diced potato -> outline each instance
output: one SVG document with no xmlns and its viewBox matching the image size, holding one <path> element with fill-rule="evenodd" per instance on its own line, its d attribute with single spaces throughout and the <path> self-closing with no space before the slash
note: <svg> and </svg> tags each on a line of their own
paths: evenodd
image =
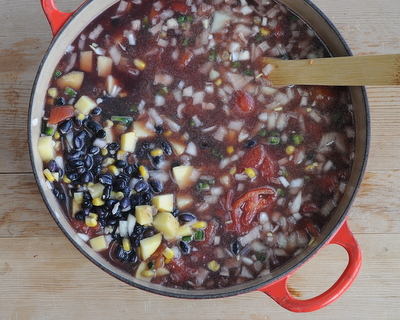
<svg viewBox="0 0 400 320">
<path fill-rule="evenodd" d="M 85 72 L 92 72 L 93 68 L 93 51 L 82 51 L 80 54 L 80 69 Z"/>
<path fill-rule="evenodd" d="M 73 71 L 69 73 L 64 75 L 57 79 L 57 82 L 58 86 L 62 89 L 66 89 L 64 88 L 69 87 L 77 91 L 81 88 L 83 81 L 84 77 L 84 73 L 80 71 Z"/>
<path fill-rule="evenodd" d="M 192 166 L 181 165 L 179 166 L 173 167 L 172 171 L 173 177 L 175 181 L 178 185 L 180 189 L 184 189 L 194 183 L 194 182 L 191 178 L 193 171 L 194 167 Z"/>
<path fill-rule="evenodd" d="M 170 247 L 169 249 L 168 247 L 164 249 L 162 253 L 165 258 L 168 259 L 172 259 L 174 256 L 174 252 Z"/>
<path fill-rule="evenodd" d="M 72 204 L 72 214 L 74 217 L 76 213 L 80 211 L 81 211 L 82 208 L 80 203 L 79 205 L 76 201 L 73 201 Z"/>
<path fill-rule="evenodd" d="M 153 196 L 152 203 L 154 205 L 155 205 L 158 211 L 168 212 L 172 212 L 174 207 L 174 195 L 172 194 L 164 194 L 160 195 L 157 195 Z"/>
<path fill-rule="evenodd" d="M 99 56 L 97 62 L 97 66 L 98 76 L 101 77 L 106 77 L 111 74 L 112 70 L 112 66 L 113 62 L 111 58 L 104 56 Z"/>
<path fill-rule="evenodd" d="M 146 260 L 157 250 L 160 245 L 162 240 L 162 236 L 160 232 L 150 237 L 142 239 L 140 242 L 140 251 L 141 259 L 142 261 Z"/>
<path fill-rule="evenodd" d="M 136 138 L 136 133 L 132 131 L 133 132 L 128 132 L 121 135 L 121 150 L 128 152 L 134 152 L 136 147 L 137 137 Z"/>
<path fill-rule="evenodd" d="M 190 236 L 193 234 L 193 231 L 190 225 L 186 224 L 179 227 L 177 232 L 177 236 L 181 237 Z"/>
<path fill-rule="evenodd" d="M 156 271 L 156 276 L 159 277 L 165 276 L 169 274 L 170 274 L 169 270 L 164 267 L 160 267 L 162 268 L 158 268 Z"/>
<path fill-rule="evenodd" d="M 183 154 L 186 148 L 186 145 L 183 143 L 179 141 L 175 140 L 169 140 L 170 145 L 171 143 L 172 148 L 175 153 L 175 154 L 179 155 Z"/>
<path fill-rule="evenodd" d="M 55 151 L 53 145 L 53 141 L 52 136 L 42 136 L 44 137 L 39 137 L 38 144 L 37 148 L 42 161 L 47 162 L 55 158 Z"/>
<path fill-rule="evenodd" d="M 108 244 L 104 235 L 100 235 L 100 236 L 93 238 L 89 240 L 90 245 L 94 251 L 95 250 L 97 252 L 102 251 L 108 248 Z"/>
<path fill-rule="evenodd" d="M 136 121 L 133 124 L 133 129 L 136 134 L 136 137 L 139 138 L 147 138 L 154 137 L 156 134 L 154 130 L 152 130 L 146 126 L 146 122 Z"/>
<path fill-rule="evenodd" d="M 84 193 L 82 192 L 75 192 L 73 196 L 74 200 L 77 204 L 82 204 L 82 203 L 84 199 Z"/>
<path fill-rule="evenodd" d="M 98 104 L 89 97 L 84 95 L 76 102 L 74 107 L 81 113 L 85 115 L 88 115 L 97 105 Z"/>
<path fill-rule="evenodd" d="M 100 183 L 96 183 L 89 187 L 88 190 L 92 198 L 92 199 L 101 198 L 102 195 L 104 190 L 104 185 L 103 185 Z"/>
<path fill-rule="evenodd" d="M 139 224 L 144 225 L 148 225 L 152 223 L 153 221 L 153 210 L 152 206 L 148 205 L 141 205 L 135 207 L 135 214 L 136 220 Z"/>
<path fill-rule="evenodd" d="M 153 222 L 153 226 L 167 238 L 174 237 L 176 236 L 178 229 L 180 225 L 179 222 L 171 213 L 167 212 L 159 212 L 155 217 Z"/>
<path fill-rule="evenodd" d="M 181 194 L 177 195 L 177 207 L 179 210 L 183 210 L 187 208 L 193 203 L 193 199 L 192 196 L 184 194 Z"/>
<path fill-rule="evenodd" d="M 142 275 L 143 271 L 148 270 L 148 267 L 146 262 L 141 262 L 137 268 L 134 274 L 134 276 L 138 279 L 149 282 L 151 281 L 152 277 L 147 277 Z"/>
</svg>

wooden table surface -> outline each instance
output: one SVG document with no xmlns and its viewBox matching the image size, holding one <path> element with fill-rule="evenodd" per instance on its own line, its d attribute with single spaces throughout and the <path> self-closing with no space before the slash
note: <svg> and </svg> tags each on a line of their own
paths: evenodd
<svg viewBox="0 0 400 320">
<path fill-rule="evenodd" d="M 280 307 L 272 299 L 258 292 L 223 299 L 194 301 L 181 300 L 158 296 L 129 286 L 101 271 L 77 251 L 57 227 L 41 199 L 34 180 L 29 160 L 26 128 L 30 93 L 36 72 L 43 55 L 52 38 L 49 26 L 41 10 L 40 0 L 24 0 L 14 1 L 0 0 L 0 240 L 0 320 L 45 319 L 224 319 L 399 319 L 400 315 L 400 150 L 400 88 L 367 87 L 370 105 L 372 134 L 370 156 L 364 181 L 349 215 L 349 224 L 363 251 L 363 266 L 353 285 L 336 301 L 322 310 L 306 314 L 295 314 Z M 314 0 L 315 4 L 330 18 L 340 31 L 355 55 L 400 53 L 400 0 Z M 298 298 L 309 298 L 325 290 L 339 277 L 347 262 L 347 255 L 341 247 L 329 246 L 293 275 L 289 285 Z M 61 10 L 73 10 L 81 2 L 77 0 L 58 1 Z"/>
</svg>

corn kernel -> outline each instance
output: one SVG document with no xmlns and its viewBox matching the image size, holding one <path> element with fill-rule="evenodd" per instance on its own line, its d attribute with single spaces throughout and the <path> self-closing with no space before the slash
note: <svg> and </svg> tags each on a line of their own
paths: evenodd
<svg viewBox="0 0 400 320">
<path fill-rule="evenodd" d="M 246 168 L 244 171 L 244 172 L 250 179 L 254 179 L 252 178 L 256 177 L 256 171 L 252 168 Z"/>
<path fill-rule="evenodd" d="M 141 274 L 143 277 L 146 277 L 150 278 L 154 276 L 154 272 L 151 270 L 143 270 Z"/>
<path fill-rule="evenodd" d="M 128 238 L 125 238 L 122 240 L 122 244 L 124 251 L 128 252 L 131 251 L 131 243 L 129 239 Z"/>
<path fill-rule="evenodd" d="M 102 166 L 105 167 L 109 167 L 109 166 L 114 164 L 116 160 L 110 157 L 109 157 L 105 159 L 104 159 L 102 163 Z"/>
<path fill-rule="evenodd" d="M 219 79 L 215 80 L 214 84 L 217 86 L 223 85 L 222 84 L 223 82 L 221 78 L 217 78 Z"/>
<path fill-rule="evenodd" d="M 118 150 L 117 155 L 117 160 L 126 160 L 128 155 L 128 152 L 126 152 L 122 150 Z"/>
<path fill-rule="evenodd" d="M 43 172 L 47 180 L 51 182 L 55 181 L 55 179 L 53 175 L 49 169 L 45 169 Z"/>
<path fill-rule="evenodd" d="M 234 152 L 234 148 L 232 146 L 228 146 L 230 147 L 227 147 L 227 152 L 228 154 L 232 154 Z"/>
<path fill-rule="evenodd" d="M 96 227 L 98 223 L 97 220 L 97 216 L 98 218 L 97 214 L 91 213 L 89 215 L 85 217 L 85 224 L 90 227 Z"/>
<path fill-rule="evenodd" d="M 54 99 L 58 97 L 58 92 L 57 88 L 51 87 L 53 88 L 49 88 L 47 92 L 49 96 L 53 98 Z"/>
<path fill-rule="evenodd" d="M 291 145 L 287 146 L 287 147 L 285 151 L 287 155 L 292 155 L 295 151 L 295 147 Z"/>
<path fill-rule="evenodd" d="M 54 134 L 53 138 L 56 140 L 59 140 L 61 136 L 59 132 L 57 130 Z"/>
<path fill-rule="evenodd" d="M 118 168 L 114 165 L 112 165 L 108 166 L 108 168 L 109 172 L 113 174 L 114 176 L 118 176 L 120 172 Z"/>
<path fill-rule="evenodd" d="M 63 177 L 63 182 L 67 184 L 70 184 L 72 182 L 65 174 Z"/>
<path fill-rule="evenodd" d="M 155 149 L 151 151 L 150 154 L 152 157 L 156 157 L 162 155 L 163 153 L 164 152 L 160 149 Z"/>
<path fill-rule="evenodd" d="M 314 164 L 307 165 L 305 168 L 306 171 L 310 171 L 315 169 L 318 165 L 318 163 L 312 163 Z"/>
<path fill-rule="evenodd" d="M 56 141 L 54 146 L 54 150 L 59 151 L 62 149 L 62 145 L 60 141 Z"/>
<path fill-rule="evenodd" d="M 232 167 L 229 172 L 232 176 L 233 175 L 236 174 L 237 170 L 236 166 L 234 167 Z"/>
<path fill-rule="evenodd" d="M 100 198 L 95 198 L 92 200 L 92 204 L 95 206 L 101 206 L 105 204 L 105 202 Z"/>
<path fill-rule="evenodd" d="M 270 35 L 271 31 L 269 29 L 265 28 L 260 28 L 260 32 L 263 36 L 267 36 Z"/>
<path fill-rule="evenodd" d="M 135 66 L 140 70 L 142 71 L 143 70 L 146 68 L 146 63 L 143 61 L 139 59 L 134 59 L 134 61 L 133 61 Z"/>
<path fill-rule="evenodd" d="M 144 180 L 145 178 L 145 180 L 149 178 L 149 174 L 147 168 L 145 166 L 141 165 L 141 167 L 140 165 L 138 169 L 139 171 L 139 172 L 143 178 Z"/>
<path fill-rule="evenodd" d="M 166 137 L 170 137 L 172 135 L 172 131 L 170 130 L 168 130 L 164 132 L 164 136 Z"/>
<path fill-rule="evenodd" d="M 210 262 L 209 261 L 208 267 L 210 270 L 215 272 L 219 270 L 220 268 L 220 264 L 214 260 Z"/>
<path fill-rule="evenodd" d="M 174 251 L 171 249 L 170 248 L 166 248 L 162 253 L 164 257 L 168 260 L 171 260 L 174 256 Z"/>
<path fill-rule="evenodd" d="M 203 229 L 207 227 L 207 223 L 204 221 L 199 221 L 195 223 L 192 226 L 192 228 L 197 229 Z"/>
<path fill-rule="evenodd" d="M 110 128 L 114 126 L 114 122 L 110 120 L 106 120 L 103 125 L 103 127 L 108 128 Z"/>
<path fill-rule="evenodd" d="M 77 116 L 76 114 L 77 119 L 83 121 L 86 117 L 83 113 L 79 112 L 77 112 Z"/>
<path fill-rule="evenodd" d="M 117 192 L 115 195 L 115 199 L 120 201 L 121 200 L 125 197 L 124 193 L 120 191 L 121 192 Z"/>
</svg>

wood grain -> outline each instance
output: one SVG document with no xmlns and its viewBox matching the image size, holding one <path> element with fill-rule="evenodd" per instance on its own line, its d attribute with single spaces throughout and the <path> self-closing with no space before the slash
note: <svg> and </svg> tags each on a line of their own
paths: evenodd
<svg viewBox="0 0 400 320">
<path fill-rule="evenodd" d="M 293 314 L 278 306 L 272 299 L 258 292 L 218 300 L 180 300 L 158 296 L 131 287 L 106 274 L 81 255 L 60 231 L 48 213 L 36 187 L 29 161 L 26 126 L 30 93 L 37 69 L 51 39 L 51 33 L 41 9 L 39 0 L 0 1 L 0 180 L 0 320 L 116 319 L 229 319 L 271 320 L 288 319 L 397 319 L 400 311 L 399 299 L 400 231 L 399 197 L 400 177 L 400 88 L 367 87 L 371 118 L 371 149 L 366 175 L 357 197 L 349 213 L 349 223 L 363 251 L 363 266 L 355 282 L 345 294 L 327 308 L 308 314 Z M 335 0 L 314 0 L 315 4 L 334 22 L 354 53 L 358 55 L 400 53 L 400 2 L 389 0 Z M 348 260 L 343 249 L 330 245 L 293 275 L 289 283 L 292 294 L 300 299 L 318 294 L 331 285 L 340 274 Z M 74 10 L 80 0 L 62 1 L 64 10 Z"/>
</svg>

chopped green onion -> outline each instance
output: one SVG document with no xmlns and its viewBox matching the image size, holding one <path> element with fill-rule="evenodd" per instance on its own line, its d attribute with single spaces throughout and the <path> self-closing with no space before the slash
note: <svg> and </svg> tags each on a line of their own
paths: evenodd
<svg viewBox="0 0 400 320">
<path fill-rule="evenodd" d="M 209 61 L 216 61 L 217 57 L 217 52 L 215 48 L 212 48 L 209 52 Z"/>
<path fill-rule="evenodd" d="M 249 76 L 253 76 L 253 71 L 249 69 L 248 69 L 244 71 L 244 74 Z"/>
<path fill-rule="evenodd" d="M 154 267 L 154 263 L 155 262 L 151 261 L 147 263 L 149 264 L 147 265 L 149 270 L 152 270 Z"/>
<path fill-rule="evenodd" d="M 261 128 L 263 129 L 260 129 L 258 134 L 260 135 L 258 136 L 265 137 L 268 135 L 268 132 L 266 128 Z"/>
<path fill-rule="evenodd" d="M 257 33 L 255 37 L 255 42 L 262 42 L 264 38 L 264 37 L 261 33 Z"/>
<path fill-rule="evenodd" d="M 239 68 L 241 66 L 241 62 L 239 61 L 233 61 L 231 66 L 233 67 L 231 68 Z"/>
<path fill-rule="evenodd" d="M 46 121 L 44 121 L 42 122 L 41 131 L 42 133 L 47 135 L 50 136 L 54 134 L 55 130 L 55 128 L 50 126 L 48 126 Z"/>
<path fill-rule="evenodd" d="M 189 124 L 190 127 L 194 127 L 195 125 L 195 124 L 194 120 L 190 120 L 189 123 Z"/>
<path fill-rule="evenodd" d="M 277 191 L 278 195 L 282 197 L 284 197 L 286 193 L 285 190 L 284 190 L 280 188 L 278 188 Z"/>
<path fill-rule="evenodd" d="M 58 79 L 62 74 L 62 72 L 61 71 L 57 69 L 57 70 L 54 71 L 53 76 L 54 79 Z"/>
<path fill-rule="evenodd" d="M 193 241 L 192 240 L 192 236 L 190 235 L 191 236 L 186 236 L 182 237 L 182 241 L 187 242 Z"/>
<path fill-rule="evenodd" d="M 292 136 L 292 140 L 295 145 L 300 145 L 304 140 L 303 136 L 301 135 L 296 134 Z"/>
<path fill-rule="evenodd" d="M 204 231 L 200 229 L 196 230 L 195 229 L 194 236 L 194 240 L 199 241 L 205 240 L 204 239 Z"/>
<path fill-rule="evenodd" d="M 198 184 L 198 189 L 201 190 L 208 190 L 210 189 L 210 185 L 206 182 L 200 181 Z"/>
<path fill-rule="evenodd" d="M 186 16 L 182 15 L 177 18 L 177 22 L 180 24 L 185 22 L 186 20 Z"/>
<path fill-rule="evenodd" d="M 121 123 L 127 126 L 130 126 L 132 124 L 133 120 L 133 118 L 128 116 L 112 116 L 110 121 L 117 122 Z"/>
<path fill-rule="evenodd" d="M 267 258 L 265 253 L 261 252 L 257 252 L 256 254 L 255 252 L 255 256 L 258 261 L 263 262 L 267 259 L 265 258 Z"/>
<path fill-rule="evenodd" d="M 137 105 L 133 105 L 130 109 L 130 112 L 134 112 L 134 113 L 138 112 L 138 106 Z"/>
<path fill-rule="evenodd" d="M 185 37 L 182 41 L 182 46 L 188 46 L 193 42 L 193 38 L 189 37 Z"/>
<path fill-rule="evenodd" d="M 280 143 L 280 141 L 279 137 L 270 137 L 269 139 L 269 143 L 272 145 L 276 145 Z"/>
<path fill-rule="evenodd" d="M 222 159 L 224 158 L 224 156 L 221 151 L 216 148 L 212 148 L 211 151 L 211 155 L 219 158 Z"/>
<path fill-rule="evenodd" d="M 144 29 L 148 29 L 150 26 L 150 22 L 148 17 L 146 16 L 145 16 L 142 21 L 142 26 Z"/>
<path fill-rule="evenodd" d="M 169 93 L 167 92 L 169 92 L 167 87 L 166 86 L 162 86 L 157 92 L 156 95 L 159 95 L 163 96 L 167 94 Z"/>
<path fill-rule="evenodd" d="M 289 19 L 290 21 L 294 22 L 298 20 L 298 17 L 294 15 L 291 15 Z"/>
<path fill-rule="evenodd" d="M 73 97 L 78 93 L 75 90 L 69 87 L 66 87 L 64 92 L 67 96 L 72 97 Z"/>
</svg>

